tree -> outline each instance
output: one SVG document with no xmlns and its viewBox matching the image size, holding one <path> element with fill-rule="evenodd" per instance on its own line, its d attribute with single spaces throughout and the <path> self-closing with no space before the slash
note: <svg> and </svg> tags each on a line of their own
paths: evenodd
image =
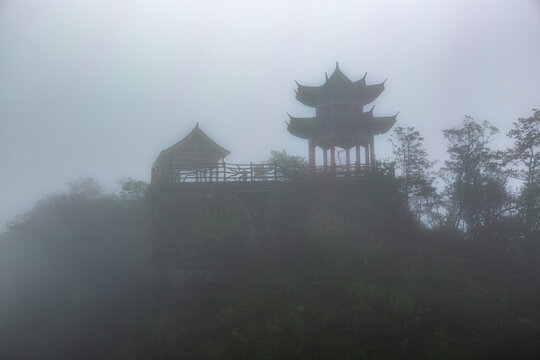
<svg viewBox="0 0 540 360">
<path fill-rule="evenodd" d="M 0 288 L 2 292 L 0 307 L 0 359 L 19 359 L 31 357 L 35 354 L 44 354 L 53 359 L 94 359 L 109 358 L 108 352 L 121 341 L 123 331 L 127 328 L 131 309 L 139 306 L 144 289 L 143 281 L 148 273 L 147 265 L 148 223 L 144 211 L 133 211 L 133 202 L 127 203 L 112 194 L 100 193 L 101 186 L 92 179 L 83 179 L 70 184 L 71 192 L 67 194 L 55 194 L 45 197 L 15 223 L 0 238 Z"/>
<path fill-rule="evenodd" d="M 103 193 L 103 189 L 101 185 L 95 180 L 92 178 L 88 177 L 86 178 L 82 178 L 74 181 L 68 184 L 70 191 L 69 190 L 70 195 L 84 199 L 96 199 L 100 197 Z"/>
<path fill-rule="evenodd" d="M 494 135 L 498 133 L 497 129 L 486 121 L 479 123 L 469 116 L 465 116 L 462 127 L 443 130 L 443 134 L 450 143 L 447 151 L 451 158 L 446 161 L 442 172 L 447 184 L 445 192 L 447 197 L 447 224 L 455 229 L 462 228 L 468 233 L 471 238 L 478 238 L 482 229 L 488 229 L 497 219 L 507 202 L 508 198 L 506 188 L 506 175 L 502 168 L 502 153 L 493 150 L 489 147 Z"/>
<path fill-rule="evenodd" d="M 284 150 L 280 151 L 272 150 L 270 158 L 266 162 L 271 164 L 275 164 L 277 168 L 278 174 L 283 177 L 287 178 L 291 177 L 294 173 L 296 171 L 307 167 L 307 160 L 303 157 L 290 155 Z"/>
<path fill-rule="evenodd" d="M 119 181 L 121 188 L 120 195 L 123 200 L 137 200 L 143 198 L 148 187 L 148 185 L 146 182 L 135 180 L 131 178 L 124 178 Z"/>
<path fill-rule="evenodd" d="M 513 128 L 507 134 L 514 142 L 513 147 L 506 150 L 506 162 L 513 166 L 512 171 L 513 175 L 523 182 L 517 202 L 517 206 L 520 216 L 523 220 L 525 229 L 525 233 L 527 237 L 540 231 L 540 110 L 533 108 L 533 115 L 527 118 L 521 118 L 513 123 Z"/>
<path fill-rule="evenodd" d="M 401 190 L 405 196 L 406 205 L 420 218 L 425 217 L 431 225 L 436 225 L 438 217 L 438 206 L 440 202 L 436 189 L 434 185 L 435 178 L 432 173 L 432 168 L 435 162 L 428 159 L 428 154 L 423 143 L 423 138 L 417 130 L 413 127 L 396 127 L 390 140 L 393 148 L 394 160 L 398 171 Z"/>
</svg>

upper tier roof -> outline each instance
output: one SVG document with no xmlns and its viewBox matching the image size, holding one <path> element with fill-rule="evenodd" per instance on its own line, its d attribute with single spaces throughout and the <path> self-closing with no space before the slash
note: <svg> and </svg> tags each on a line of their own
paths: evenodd
<svg viewBox="0 0 540 360">
<path fill-rule="evenodd" d="M 366 74 L 362 79 L 352 82 L 340 69 L 337 62 L 336 67 L 333 73 L 329 78 L 327 77 L 325 83 L 320 86 L 308 86 L 302 85 L 297 82 L 298 87 L 296 91 L 296 99 L 308 106 L 315 107 L 336 104 L 356 104 L 363 106 L 375 100 L 384 90 L 384 82 L 373 85 L 366 85 Z"/>
</svg>

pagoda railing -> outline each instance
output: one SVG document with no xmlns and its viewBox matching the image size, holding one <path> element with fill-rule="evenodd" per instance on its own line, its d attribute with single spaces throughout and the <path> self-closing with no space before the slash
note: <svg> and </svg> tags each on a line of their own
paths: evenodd
<svg viewBox="0 0 540 360">
<path fill-rule="evenodd" d="M 341 179 L 351 179 L 365 177 L 373 175 L 394 176 L 394 165 L 390 163 L 378 163 L 374 165 L 358 164 L 292 168 L 283 167 L 273 163 L 267 163 L 233 164 L 224 163 L 218 164 L 185 165 L 185 164 L 157 166 L 152 169 L 152 181 L 162 181 L 174 183 L 196 183 L 219 182 L 244 182 L 295 181 L 325 180 Z"/>
</svg>

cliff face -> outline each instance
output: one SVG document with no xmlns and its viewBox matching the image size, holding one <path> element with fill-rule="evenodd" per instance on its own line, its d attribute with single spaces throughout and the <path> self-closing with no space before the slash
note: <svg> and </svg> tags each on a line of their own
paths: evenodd
<svg viewBox="0 0 540 360">
<path fill-rule="evenodd" d="M 126 359 L 138 354 L 151 355 L 161 351 L 171 357 L 222 359 L 285 358 L 295 359 L 372 358 L 472 358 L 491 352 L 490 332 L 497 321 L 490 320 L 495 314 L 481 305 L 489 303 L 492 310 L 503 305 L 493 297 L 498 290 L 475 279 L 477 270 L 468 262 L 455 262 L 449 248 L 456 254 L 465 250 L 448 242 L 436 241 L 408 214 L 392 178 L 373 178 L 347 182 L 278 183 L 270 190 L 239 185 L 232 188 L 174 186 L 150 189 L 147 200 L 152 221 L 154 254 L 170 303 L 152 318 L 145 335 L 133 338 L 135 343 L 123 353 Z M 491 324 L 482 328 L 481 346 L 476 345 L 473 331 L 466 326 L 471 323 Z"/>
<path fill-rule="evenodd" d="M 276 183 L 273 188 L 260 189 L 250 186 L 191 188 L 184 186 L 153 188 L 147 195 L 147 207 L 152 220 L 154 269 L 159 269 L 169 303 L 162 310 L 155 312 L 140 335 L 132 336 L 129 344 L 121 353 L 125 359 L 150 357 L 159 353 L 164 358 L 250 359 L 421 358 L 537 358 L 540 351 L 537 340 L 540 333 L 539 287 L 533 285 L 538 266 L 522 266 L 512 258 L 515 254 L 494 244 L 481 244 L 464 241 L 459 234 L 423 228 L 407 211 L 392 178 L 371 178 L 348 182 Z"/>
<path fill-rule="evenodd" d="M 330 237 L 349 232 L 368 247 L 369 234 L 385 232 L 396 232 L 400 220 L 409 219 L 393 180 L 387 177 L 373 178 L 332 182 L 280 182 L 271 184 L 253 183 L 223 184 L 172 184 L 155 186 L 150 189 L 147 198 L 152 230 L 152 250 L 158 276 L 172 292 L 174 300 L 181 295 L 183 286 L 193 280 L 222 281 L 238 276 L 255 264 L 288 256 L 308 238 L 322 234 Z M 375 240 L 369 246 L 379 246 Z"/>
</svg>

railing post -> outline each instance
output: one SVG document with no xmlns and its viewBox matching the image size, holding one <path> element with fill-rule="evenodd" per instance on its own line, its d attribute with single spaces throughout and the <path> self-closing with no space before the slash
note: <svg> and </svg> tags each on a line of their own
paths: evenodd
<svg viewBox="0 0 540 360">
<path fill-rule="evenodd" d="M 226 182 L 226 165 L 224 161 L 223 162 L 223 182 Z"/>
<path fill-rule="evenodd" d="M 254 163 L 250 162 L 250 181 L 253 182 L 253 164 Z"/>
<path fill-rule="evenodd" d="M 278 179 L 277 167 L 277 163 L 275 161 L 274 164 L 274 180 L 277 181 Z"/>
</svg>

